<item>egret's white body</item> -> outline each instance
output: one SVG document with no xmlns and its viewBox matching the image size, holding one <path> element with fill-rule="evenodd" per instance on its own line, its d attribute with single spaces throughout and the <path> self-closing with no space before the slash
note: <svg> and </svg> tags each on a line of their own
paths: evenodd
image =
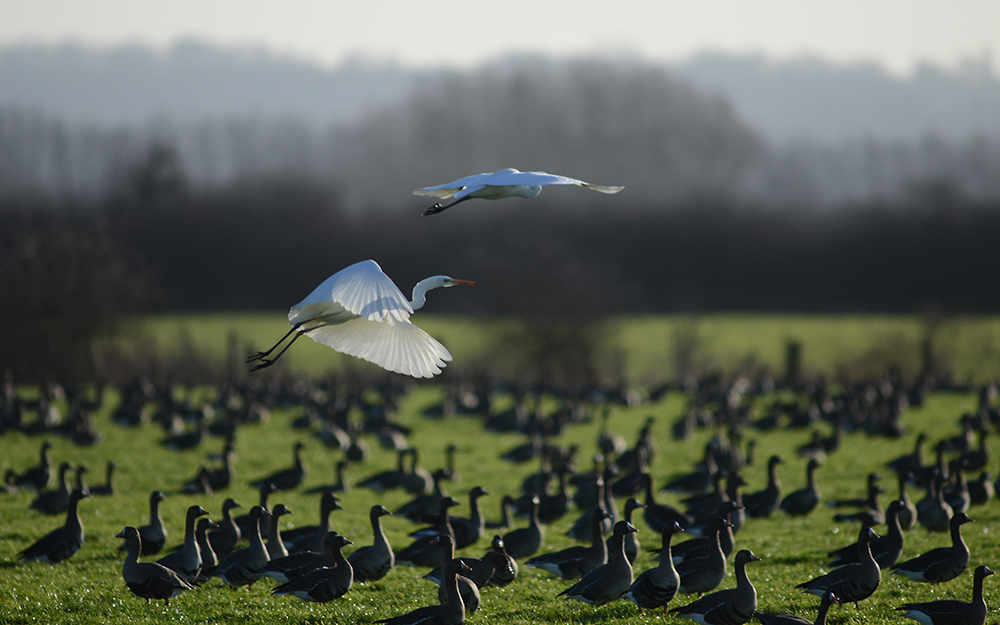
<svg viewBox="0 0 1000 625">
<path fill-rule="evenodd" d="M 366 360 L 391 371 L 419 378 L 429 378 L 440 373 L 453 356 L 444 346 L 409 321 L 410 314 L 424 305 L 426 292 L 434 288 L 473 283 L 444 276 L 434 276 L 421 281 L 413 288 L 413 300 L 409 302 L 374 260 L 366 260 L 347 267 L 328 278 L 303 300 L 289 310 L 288 319 L 297 338 L 303 334 L 340 352 Z M 248 361 L 261 361 L 257 368 L 269 366 L 287 349 L 291 342 L 273 359 L 265 359 L 284 339 L 270 350 L 253 355 Z"/>
<path fill-rule="evenodd" d="M 417 195 L 436 197 L 440 199 L 455 198 L 455 202 L 445 206 L 438 204 L 426 210 L 425 215 L 438 213 L 460 202 L 470 199 L 477 198 L 493 200 L 511 197 L 533 198 L 539 194 L 543 186 L 552 185 L 572 185 L 581 186 L 604 193 L 613 194 L 622 190 L 623 186 L 609 186 L 595 185 L 576 179 L 537 171 L 523 172 L 509 168 L 491 173 L 482 173 L 466 177 L 447 184 L 417 189 L 413 193 Z"/>
</svg>

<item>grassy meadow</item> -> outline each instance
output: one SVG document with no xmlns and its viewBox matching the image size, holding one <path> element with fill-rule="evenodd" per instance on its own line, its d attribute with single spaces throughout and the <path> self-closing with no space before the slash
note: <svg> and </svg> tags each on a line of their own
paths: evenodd
<svg viewBox="0 0 1000 625">
<path fill-rule="evenodd" d="M 210 495 L 186 496 L 176 492 L 224 443 L 214 437 L 195 450 L 174 453 L 157 445 L 165 434 L 153 423 L 128 430 L 110 421 L 118 392 L 108 389 L 104 407 L 94 417 L 105 439 L 90 448 L 53 436 L 53 460 L 88 464 L 90 484 L 101 483 L 106 460 L 116 460 L 118 495 L 85 499 L 80 506 L 87 541 L 73 558 L 58 565 L 16 563 L 16 554 L 63 521 L 30 511 L 31 492 L 0 495 L 0 623 L 148 623 L 168 621 L 198 623 L 366 623 L 435 602 L 436 587 L 420 577 L 427 571 L 398 566 L 379 582 L 356 586 L 342 598 L 321 606 L 270 594 L 270 579 L 236 591 L 215 579 L 172 600 L 168 607 L 136 598 L 123 584 L 117 534 L 124 526 L 148 523 L 147 498 L 152 489 L 168 493 L 162 508 L 171 546 L 182 541 L 184 509 L 198 503 L 218 518 L 224 498 L 233 497 L 247 509 L 258 497 L 248 482 L 291 464 L 293 443 L 306 441 L 307 488 L 332 482 L 340 451 L 330 451 L 307 430 L 292 430 L 290 421 L 303 413 L 301 407 L 274 407 L 266 423 L 243 426 L 236 438 L 236 479 L 232 488 Z M 833 373 L 844 364 L 893 362 L 909 370 L 916 368 L 925 325 L 917 319 L 746 318 L 722 317 L 693 319 L 640 319 L 621 322 L 613 330 L 621 339 L 606 357 L 624 367 L 633 381 L 665 379 L 674 364 L 671 345 L 681 333 L 697 334 L 695 357 L 705 367 L 781 367 L 786 340 L 802 340 L 806 370 Z M 431 469 L 443 465 L 445 446 L 456 443 L 458 479 L 445 487 L 463 503 L 457 514 L 468 515 L 466 492 L 479 484 L 493 493 L 482 501 L 488 520 L 497 519 L 502 494 L 516 494 L 522 479 L 539 468 L 535 462 L 513 466 L 499 459 L 500 453 L 526 440 L 523 435 L 484 433 L 480 418 L 459 416 L 431 419 L 420 416 L 425 408 L 442 400 L 444 384 L 420 382 L 402 399 L 396 419 L 414 430 L 409 442 L 421 451 L 421 465 Z M 824 573 L 825 552 L 856 540 L 857 525 L 833 523 L 829 510 L 822 506 L 805 518 L 791 518 L 780 512 L 768 519 L 750 520 L 736 538 L 737 548 L 749 548 L 764 561 L 750 564 L 749 575 L 758 590 L 759 609 L 814 617 L 820 599 L 794 590 L 794 585 Z M 917 432 L 929 432 L 932 441 L 958 433 L 958 417 L 977 408 L 975 392 L 932 393 L 923 406 L 910 408 L 902 419 L 910 433 L 895 441 L 852 432 L 816 473 L 824 499 L 863 496 L 866 474 L 880 470 L 886 490 L 883 506 L 896 494 L 895 481 L 884 462 L 912 450 Z M 472 623 L 628 623 L 689 622 L 656 612 L 637 616 L 635 606 L 624 600 L 598 609 L 555 596 L 571 584 L 522 564 L 519 578 L 508 587 L 483 589 L 481 610 L 467 620 Z M 968 513 L 977 521 L 963 529 L 972 553 L 969 569 L 955 580 L 936 587 L 914 583 L 899 576 L 886 576 L 876 594 L 860 605 L 832 609 L 830 623 L 904 623 L 892 609 L 902 602 L 971 597 L 972 569 L 979 564 L 1000 568 L 1000 504 L 993 501 Z M 658 452 L 650 467 L 656 484 L 691 469 L 714 431 L 702 430 L 683 443 L 670 438 L 670 424 L 687 412 L 689 396 L 677 390 L 654 403 L 610 407 L 610 427 L 632 445 L 644 420 L 654 416 Z M 230 333 L 258 347 L 268 346 L 284 331 L 280 315 L 240 316 L 235 324 L 225 316 L 154 318 L 142 322 L 159 351 L 188 342 L 202 352 L 224 360 Z M 788 461 L 778 469 L 786 493 L 803 486 L 805 461 L 795 457 L 794 448 L 810 439 L 812 430 L 782 430 L 763 434 L 748 429 L 746 438 L 757 438 L 756 462 L 744 470 L 745 493 L 764 488 L 767 456 L 778 452 Z M 944 330 L 955 377 L 977 379 L 997 376 L 997 370 L 978 369 L 1000 344 L 1000 328 L 994 319 L 971 330 Z M 403 492 L 376 493 L 356 488 L 343 495 L 344 510 L 333 513 L 333 527 L 360 547 L 372 542 L 367 510 L 377 502 L 393 510 L 411 498 Z M 418 323 L 445 341 L 459 363 L 481 357 L 491 341 L 478 324 L 428 316 Z M 36 463 L 42 438 L 9 431 L 0 436 L 3 469 L 23 470 Z M 317 372 L 342 362 L 331 350 L 302 341 L 286 355 L 293 370 Z M 272 495 L 271 504 L 284 503 L 294 511 L 283 527 L 318 523 L 319 497 L 300 491 Z M 569 426 L 553 443 L 581 445 L 580 469 L 589 469 L 600 427 L 597 421 Z M 353 483 L 395 465 L 395 455 L 367 437 L 371 459 L 347 469 Z M 948 543 L 948 537 L 917 528 L 907 534 L 903 559 Z M 573 511 L 546 529 L 545 552 L 575 544 L 563 535 L 580 512 Z M 394 548 L 407 546 L 413 525 L 401 518 L 385 517 L 382 522 Z M 994 577 L 985 583 L 990 622 L 997 621 L 1000 588 Z M 215 388 L 175 387 L 177 398 L 215 400 Z M 659 546 L 659 540 L 639 517 L 635 522 L 643 548 Z M 483 539 L 460 554 L 480 557 L 490 545 Z M 756 399 L 753 410 L 763 415 L 774 396 Z M 493 410 L 503 410 L 514 400 L 501 392 Z M 645 552 L 637 562 L 636 573 L 655 564 Z M 657 501 L 678 505 L 678 497 L 661 493 Z M 731 568 L 720 589 L 735 584 Z M 670 606 L 686 605 L 690 599 L 678 596 Z M 544 407 L 554 410 L 558 401 L 549 397 Z M 924 494 L 911 490 L 914 502 Z"/>
</svg>

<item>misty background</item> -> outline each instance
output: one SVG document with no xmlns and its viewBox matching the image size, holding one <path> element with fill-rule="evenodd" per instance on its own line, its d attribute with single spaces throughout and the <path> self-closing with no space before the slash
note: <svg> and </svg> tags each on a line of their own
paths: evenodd
<svg viewBox="0 0 1000 625">
<path fill-rule="evenodd" d="M 89 341 L 135 311 L 285 310 L 336 270 L 359 260 L 375 258 L 405 292 L 420 278 L 441 273 L 478 281 L 483 286 L 437 304 L 433 310 L 487 316 L 552 316 L 725 311 L 802 312 L 994 313 L 999 309 L 997 244 L 1000 233 L 1000 83 L 987 55 L 950 70 L 926 64 L 907 77 L 893 76 L 875 64 L 835 65 L 813 57 L 778 62 L 759 56 L 705 54 L 667 65 L 625 57 L 572 59 L 514 55 L 467 70 L 417 70 L 356 58 L 331 69 L 252 48 L 224 48 L 187 40 L 160 52 L 139 45 L 101 49 L 76 45 L 0 47 L 0 323 L 6 328 L 0 349 L 15 362 L 87 359 Z M 624 192 L 610 197 L 574 188 L 550 188 L 534 200 L 472 201 L 436 217 L 419 216 L 429 203 L 411 190 L 506 167 L 543 170 L 606 185 L 625 185 Z"/>
</svg>

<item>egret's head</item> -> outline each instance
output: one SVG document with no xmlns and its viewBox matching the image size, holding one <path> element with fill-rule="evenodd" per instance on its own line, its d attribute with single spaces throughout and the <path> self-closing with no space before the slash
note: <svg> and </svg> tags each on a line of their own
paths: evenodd
<svg viewBox="0 0 1000 625">
<path fill-rule="evenodd" d="M 419 284 L 426 286 L 426 290 L 442 287 L 449 287 L 457 285 L 474 285 L 475 282 L 465 280 L 455 279 L 448 276 L 439 275 L 430 277 L 422 281 Z"/>
</svg>

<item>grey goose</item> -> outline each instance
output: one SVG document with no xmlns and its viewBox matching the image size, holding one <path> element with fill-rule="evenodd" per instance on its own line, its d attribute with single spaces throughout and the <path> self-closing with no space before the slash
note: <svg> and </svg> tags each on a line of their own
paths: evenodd
<svg viewBox="0 0 1000 625">
<path fill-rule="evenodd" d="M 473 558 L 458 558 L 468 570 L 460 574 L 456 578 L 460 596 L 468 616 L 474 614 L 479 608 L 481 601 L 479 588 L 486 585 L 493 573 L 493 564 Z M 450 562 L 455 559 L 455 550 L 452 537 L 446 533 L 432 538 L 431 543 L 439 546 L 443 554 L 445 563 Z M 437 581 L 439 585 L 438 599 L 443 605 L 447 600 L 447 573 L 442 567 L 442 573 Z"/>
<path fill-rule="evenodd" d="M 305 478 L 307 473 L 307 467 L 302 457 L 302 453 L 305 448 L 305 444 L 297 441 L 293 447 L 293 455 L 294 463 L 292 467 L 277 471 L 265 477 L 250 483 L 253 487 L 259 487 L 266 484 L 272 484 L 278 490 L 292 490 L 301 485 Z"/>
<path fill-rule="evenodd" d="M 539 501 L 537 496 L 532 498 L 530 509 L 530 519 L 528 527 L 515 529 L 508 532 L 503 538 L 504 544 L 507 552 L 513 559 L 521 559 L 530 557 L 536 553 L 544 540 L 544 532 L 539 522 L 537 512 Z"/>
<path fill-rule="evenodd" d="M 373 545 L 360 547 L 347 558 L 353 567 L 354 581 L 361 583 L 380 580 L 394 567 L 395 557 L 381 524 L 381 517 L 393 514 L 382 505 L 374 505 L 370 510 L 369 517 L 373 535 Z"/>
<path fill-rule="evenodd" d="M 79 517 L 78 510 L 79 501 L 89 495 L 75 489 L 70 495 L 64 524 L 51 531 L 18 554 L 18 558 L 24 562 L 32 562 L 37 561 L 55 564 L 71 557 L 80 549 L 85 539 L 84 529 Z"/>
<path fill-rule="evenodd" d="M 815 620 L 811 621 L 800 616 L 770 613 L 757 612 L 755 615 L 762 625 L 825 625 L 827 615 L 831 605 L 840 603 L 839 599 L 833 592 L 827 591 L 823 596 Z"/>
<path fill-rule="evenodd" d="M 232 498 L 228 498 L 223 503 L 222 512 L 223 518 L 218 528 L 208 534 L 208 540 L 217 557 L 222 560 L 233 551 L 242 539 L 242 533 L 232 514 L 232 509 L 242 506 Z"/>
<path fill-rule="evenodd" d="M 304 601 L 324 603 L 340 597 L 351 589 L 353 582 L 353 569 L 341 552 L 342 547 L 354 543 L 334 532 L 330 532 L 324 539 L 324 553 L 331 554 L 333 564 L 318 568 L 284 583 L 271 590 L 274 595 L 290 594 Z"/>
<path fill-rule="evenodd" d="M 147 603 L 151 599 L 164 601 L 164 605 L 169 605 L 169 600 L 184 591 L 196 587 L 171 569 L 154 562 L 138 562 L 141 549 L 141 539 L 138 530 L 134 527 L 129 526 L 124 528 L 116 537 L 125 539 L 127 546 L 127 553 L 123 566 L 122 575 L 126 585 L 133 594 L 145 599 Z"/>
<path fill-rule="evenodd" d="M 673 534 L 685 531 L 675 521 L 672 526 L 664 531 L 661 538 L 660 563 L 655 567 L 644 571 L 635 578 L 625 596 L 638 607 L 640 614 L 643 609 L 655 609 L 662 606 L 666 615 L 667 605 L 677 592 L 680 584 L 680 578 L 674 566 L 671 555 L 671 541 Z"/>
<path fill-rule="evenodd" d="M 675 522 L 686 528 L 692 524 L 692 517 L 669 505 L 660 504 L 655 501 L 651 476 L 647 473 L 642 476 L 641 483 L 645 496 L 643 518 L 650 529 L 657 533 L 661 533 Z"/>
<path fill-rule="evenodd" d="M 768 475 L 768 484 L 763 490 L 744 495 L 743 502 L 747 516 L 753 518 L 767 518 L 779 509 L 782 499 L 782 487 L 777 475 L 776 466 L 785 462 L 779 455 L 772 455 L 769 459 L 767 467 Z"/>
<path fill-rule="evenodd" d="M 852 602 L 856 604 L 874 593 L 881 581 L 881 572 L 872 555 L 869 544 L 876 535 L 871 528 L 863 528 L 860 532 L 858 541 L 859 561 L 841 566 L 828 573 L 795 586 L 805 592 L 822 597 L 827 591 L 831 591 L 843 602 Z"/>
<path fill-rule="evenodd" d="M 465 621 L 465 607 L 458 589 L 457 576 L 463 572 L 468 572 L 469 567 L 456 558 L 445 564 L 445 584 L 447 600 L 441 604 L 425 606 L 399 616 L 373 621 L 377 623 L 385 623 L 389 625 L 463 625 Z"/>
<path fill-rule="evenodd" d="M 782 499 L 780 506 L 785 513 L 795 516 L 801 516 L 809 514 L 818 504 L 821 497 L 815 477 L 815 471 L 820 465 L 816 459 L 810 459 L 806 466 L 807 484 L 804 488 L 791 492 Z"/>
<path fill-rule="evenodd" d="M 494 535 L 491 544 L 490 550 L 484 555 L 482 559 L 492 562 L 494 566 L 494 573 L 488 584 L 500 587 L 508 585 L 516 578 L 519 571 L 516 560 L 507 553 L 504 541 L 502 537 L 498 535 Z"/>
<path fill-rule="evenodd" d="M 917 557 L 893 566 L 893 573 L 905 576 L 914 581 L 938 584 L 958 577 L 965 570 L 968 564 L 970 555 L 969 550 L 961 535 L 961 525 L 974 521 L 963 512 L 954 514 L 950 522 L 952 545 L 933 549 Z"/>
<path fill-rule="evenodd" d="M 624 535 L 638 531 L 632 525 L 624 521 L 620 521 L 615 524 L 613 532 L 614 544 L 608 563 L 591 570 L 572 586 L 558 594 L 596 606 L 600 606 L 619 599 L 628 591 L 633 581 L 633 571 L 624 552 Z"/>
<path fill-rule="evenodd" d="M 921 603 L 906 603 L 896 609 L 904 611 L 903 616 L 914 620 L 923 625 L 984 625 L 987 614 L 987 606 L 984 599 L 983 590 L 983 583 L 986 577 L 995 573 L 983 564 L 975 569 L 972 601 L 968 603 L 956 600 L 943 600 Z"/>
<path fill-rule="evenodd" d="M 737 583 L 736 588 L 717 591 L 709 594 L 688 605 L 673 610 L 673 614 L 693 620 L 701 625 L 742 625 L 750 620 L 755 613 L 757 604 L 756 590 L 746 574 L 746 564 L 761 559 L 748 550 L 742 550 L 736 554 L 735 565 Z"/>
<path fill-rule="evenodd" d="M 888 530 L 885 536 L 875 536 L 869 544 L 872 555 L 879 567 L 884 570 L 894 565 L 901 555 L 904 545 L 905 539 L 898 520 L 900 511 L 904 509 L 905 505 L 903 501 L 899 500 L 889 503 L 886 522 Z M 828 552 L 828 556 L 834 558 L 826 566 L 838 567 L 846 564 L 860 561 L 860 554 L 857 542 L 842 548 Z"/>
<path fill-rule="evenodd" d="M 187 509 L 185 519 L 185 535 L 183 547 L 179 550 L 168 554 L 156 561 L 161 565 L 173 570 L 182 576 L 189 582 L 195 582 L 199 575 L 202 564 L 200 549 L 195 535 L 197 518 L 209 514 L 206 510 L 199 505 L 193 505 Z"/>
<path fill-rule="evenodd" d="M 195 581 L 199 583 L 206 581 L 213 576 L 219 562 L 219 558 L 213 549 L 208 539 L 208 532 L 219 528 L 219 525 L 206 518 L 199 518 L 195 533 L 199 549 L 201 560 L 201 568 L 198 576 Z"/>
<path fill-rule="evenodd" d="M 397 565 L 435 567 L 446 562 L 441 550 L 434 541 L 436 537 L 423 536 L 414 540 L 410 545 L 395 553 L 395 560 Z M 446 497 L 440 503 L 440 515 L 441 521 L 439 533 L 453 535 L 447 509 L 460 503 L 452 497 Z"/>
<path fill-rule="evenodd" d="M 715 517 L 710 527 L 710 547 L 706 556 L 687 559 L 674 565 L 680 578 L 679 592 L 686 594 L 703 594 L 716 588 L 725 578 L 727 572 L 726 557 L 722 550 L 720 542 L 720 533 L 732 524 L 723 517 Z"/>
<path fill-rule="evenodd" d="M 164 500 L 165 496 L 162 491 L 152 491 L 149 498 L 149 509 L 150 523 L 137 528 L 141 539 L 141 555 L 153 555 L 157 553 L 163 548 L 168 533 L 164 525 L 159 508 L 160 502 Z M 120 546 L 119 551 L 124 551 L 128 548 L 127 543 Z"/>
<path fill-rule="evenodd" d="M 573 546 L 557 551 L 533 557 L 526 562 L 526 566 L 541 569 L 563 579 L 570 580 L 578 579 L 596 567 L 607 563 L 608 557 L 608 547 L 600 531 L 600 527 L 605 518 L 610 518 L 610 514 L 603 510 L 597 508 L 591 516 L 592 528 L 592 543 L 590 547 L 578 546 Z"/>
<path fill-rule="evenodd" d="M 258 572 L 269 560 L 268 553 L 260 534 L 260 520 L 269 517 L 270 513 L 261 506 L 255 506 L 250 511 L 250 519 L 249 546 L 232 552 L 220 562 L 216 570 L 216 576 L 231 585 L 237 586 L 247 585 L 249 590 L 254 583 L 263 575 Z"/>
<path fill-rule="evenodd" d="M 288 556 L 289 552 L 282 539 L 280 528 L 280 519 L 282 516 L 292 514 L 292 511 L 283 504 L 278 504 L 271 510 L 270 527 L 266 544 L 267 551 L 270 559 L 281 558 Z"/>
<path fill-rule="evenodd" d="M 703 558 L 708 556 L 713 546 L 713 536 L 709 535 L 688 540 L 673 546 L 671 551 L 674 563 L 676 564 L 692 558 Z M 735 525 L 730 520 L 730 524 L 723 527 L 719 535 L 719 542 L 723 553 L 727 559 L 734 551 L 735 542 L 733 529 Z M 730 501 L 723 502 L 716 512 L 716 516 L 728 520 L 732 519 L 733 514 L 743 508 L 740 504 Z"/>
<path fill-rule="evenodd" d="M 12 484 L 17 488 L 25 488 L 40 491 L 51 486 L 56 476 L 56 468 L 50 456 L 49 451 L 52 446 L 52 442 L 47 440 L 42 443 L 40 450 L 40 460 L 39 464 L 26 470 L 19 475 L 12 476 Z"/>
<path fill-rule="evenodd" d="M 319 516 L 320 521 L 318 525 L 306 525 L 285 531 L 282 536 L 289 553 L 301 551 L 310 551 L 321 552 L 326 535 L 331 529 L 331 516 L 334 511 L 343 509 L 339 502 L 338 498 L 332 491 L 324 491 L 320 497 Z"/>
<path fill-rule="evenodd" d="M 69 497 L 72 488 L 69 481 L 68 475 L 74 466 L 68 462 L 61 462 L 57 471 L 57 488 L 49 490 L 42 490 L 37 493 L 34 499 L 30 504 L 30 508 L 47 515 L 56 515 L 65 512 L 68 505 Z"/>
</svg>

